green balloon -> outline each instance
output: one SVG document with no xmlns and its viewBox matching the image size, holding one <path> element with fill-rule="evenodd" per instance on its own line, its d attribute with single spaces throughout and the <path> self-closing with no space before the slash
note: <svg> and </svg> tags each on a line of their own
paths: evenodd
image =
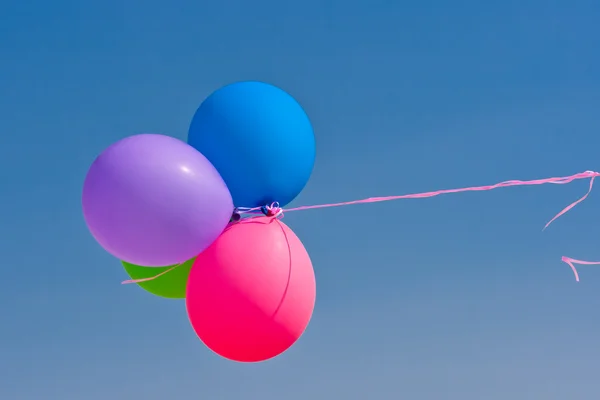
<svg viewBox="0 0 600 400">
<path fill-rule="evenodd" d="M 195 257 L 178 266 L 174 269 L 155 279 L 148 281 L 137 283 L 140 287 L 154 295 L 166 298 L 177 299 L 181 299 L 185 298 L 186 292 L 186 287 L 191 268 L 195 260 Z M 128 275 L 134 280 L 154 277 L 174 266 L 160 267 L 147 267 L 136 265 L 121 261 Z"/>
</svg>

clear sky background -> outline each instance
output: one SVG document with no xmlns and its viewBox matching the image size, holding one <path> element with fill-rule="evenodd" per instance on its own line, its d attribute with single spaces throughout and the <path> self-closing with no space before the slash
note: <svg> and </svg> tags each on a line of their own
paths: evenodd
<svg viewBox="0 0 600 400">
<path fill-rule="evenodd" d="M 0 398 L 10 400 L 232 399 L 289 400 L 321 399 L 360 400 L 594 400 L 600 396 L 600 267 L 582 267 L 579 285 L 560 256 L 600 261 L 600 194 L 596 193 L 544 233 L 540 230 L 553 215 L 587 191 L 585 180 L 565 186 L 528 187 L 288 214 L 285 220 L 304 242 L 316 268 L 318 295 L 314 318 L 298 344 L 278 359 L 253 366 L 221 360 L 202 345 L 189 325 L 183 302 L 158 299 L 136 287 L 119 285 L 126 276 L 119 263 L 97 245 L 85 227 L 79 202 L 86 169 L 102 150 L 122 137 L 143 132 L 165 133 L 185 140 L 191 116 L 204 98 L 219 87 L 237 80 L 261 80 L 280 86 L 302 102 L 314 125 L 317 141 L 317 161 L 312 179 L 294 206 L 493 183 L 510 179 L 534 179 L 600 169 L 600 4 L 597 0 L 419 1 L 348 0 L 264 1 L 5 0 L 0 5 L 0 326 Z"/>
</svg>

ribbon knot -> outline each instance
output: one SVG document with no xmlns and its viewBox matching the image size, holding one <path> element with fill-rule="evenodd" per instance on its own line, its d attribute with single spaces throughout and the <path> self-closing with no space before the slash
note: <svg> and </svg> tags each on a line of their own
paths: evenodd
<svg viewBox="0 0 600 400">
<path fill-rule="evenodd" d="M 274 202 L 269 205 L 262 206 L 261 208 L 261 212 L 266 216 L 270 217 L 279 218 L 283 216 L 283 210 L 280 206 L 278 202 Z"/>
</svg>

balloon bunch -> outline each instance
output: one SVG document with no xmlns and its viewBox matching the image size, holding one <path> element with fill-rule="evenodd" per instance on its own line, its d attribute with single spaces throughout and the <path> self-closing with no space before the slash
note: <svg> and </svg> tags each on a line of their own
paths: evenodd
<svg viewBox="0 0 600 400">
<path fill-rule="evenodd" d="M 83 211 L 89 230 L 102 247 L 121 261 L 132 279 L 124 283 L 137 283 L 151 293 L 167 298 L 185 298 L 190 323 L 201 341 L 218 354 L 228 359 L 245 362 L 263 361 L 283 353 L 297 341 L 309 323 L 315 303 L 316 285 L 311 261 L 302 243 L 290 228 L 280 221 L 284 206 L 294 199 L 305 186 L 312 172 L 315 156 L 315 141 L 310 121 L 298 103 L 285 92 L 273 86 L 258 82 L 241 82 L 224 87 L 211 94 L 199 107 L 190 126 L 187 144 L 171 137 L 154 134 L 145 134 L 128 137 L 112 145 L 96 158 L 87 175 L 83 191 Z M 405 199 L 419 199 L 454 193 L 487 191 L 506 187 L 551 184 L 561 185 L 589 178 L 589 190 L 583 197 L 563 209 L 546 226 L 587 198 L 600 172 L 586 171 L 573 175 L 530 180 L 510 180 L 491 185 L 469 187 L 290 208 L 285 212 Z M 574 264 L 595 265 L 600 263 L 562 257 L 580 280 Z"/>
<path fill-rule="evenodd" d="M 193 117 L 186 143 L 171 137 L 157 134 L 139 134 L 116 142 L 99 155 L 90 167 L 83 188 L 83 213 L 90 232 L 103 248 L 121 261 L 132 280 L 151 293 L 168 298 L 185 298 L 189 320 L 198 337 L 214 352 L 228 359 L 244 362 L 263 361 L 281 354 L 293 345 L 303 333 L 311 318 L 316 298 L 315 276 L 308 253 L 294 232 L 280 220 L 281 208 L 294 199 L 305 186 L 312 172 L 315 158 L 315 141 L 311 123 L 300 105 L 289 95 L 277 87 L 259 82 L 240 82 L 223 87 L 212 94 L 203 102 Z"/>
</svg>

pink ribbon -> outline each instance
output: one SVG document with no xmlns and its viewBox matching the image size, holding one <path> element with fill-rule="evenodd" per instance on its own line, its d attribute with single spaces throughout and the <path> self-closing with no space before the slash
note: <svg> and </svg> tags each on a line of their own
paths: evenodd
<svg viewBox="0 0 600 400">
<path fill-rule="evenodd" d="M 404 199 L 416 199 L 433 197 L 444 194 L 481 191 L 487 191 L 499 188 L 515 186 L 527 186 L 547 184 L 567 184 L 579 179 L 590 179 L 589 189 L 585 195 L 578 200 L 572 203 L 556 215 L 544 226 L 543 231 L 557 219 L 569 211 L 588 197 L 592 189 L 595 177 L 600 176 L 600 173 L 592 171 L 586 171 L 584 172 L 564 177 L 557 177 L 532 180 L 511 180 L 502 182 L 492 185 L 440 190 L 420 193 L 395 196 L 379 197 L 373 197 L 364 199 L 345 202 L 295 207 L 296 208 L 285 209 L 285 212 L 299 211 L 315 209 L 381 202 Z M 247 217 L 239 221 L 232 222 L 232 224 L 241 222 L 245 219 L 255 217 L 257 213 L 262 213 L 277 219 L 283 217 L 284 210 L 279 207 L 278 203 L 274 203 L 269 206 L 264 207 L 246 208 L 240 208 L 236 210 Z M 577 260 L 563 256 L 562 261 L 568 264 L 574 272 L 576 281 L 579 281 L 579 276 L 574 264 L 587 265 L 600 265 L 600 262 L 593 262 Z M 153 277 L 144 279 L 123 281 L 123 284 L 144 282 L 155 279 L 173 270 L 179 266 L 175 266 Z"/>
</svg>

